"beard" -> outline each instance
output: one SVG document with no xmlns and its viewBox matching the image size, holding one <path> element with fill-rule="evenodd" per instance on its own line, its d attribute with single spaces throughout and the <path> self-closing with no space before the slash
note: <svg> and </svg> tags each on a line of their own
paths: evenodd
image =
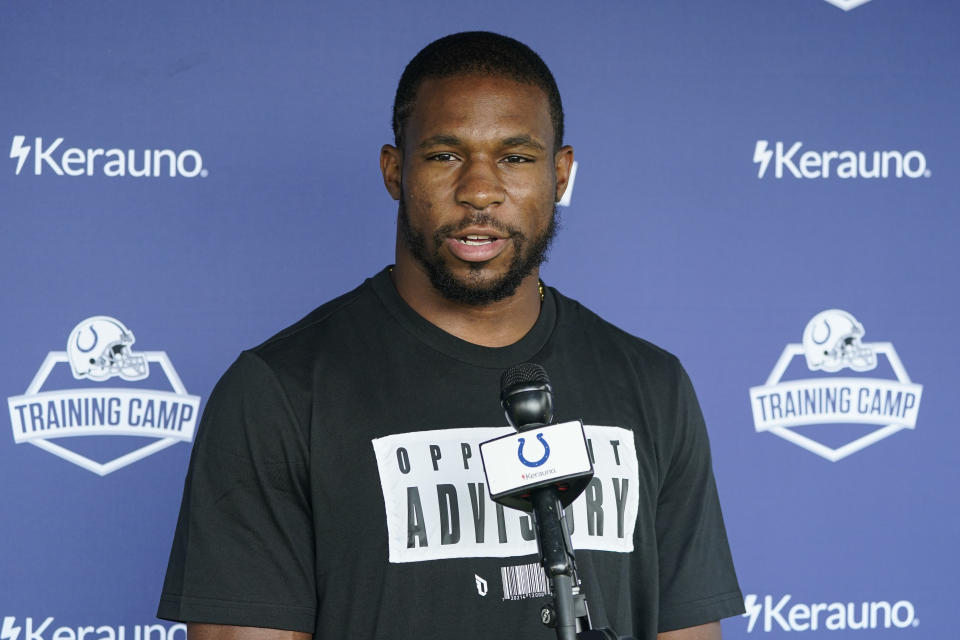
<svg viewBox="0 0 960 640">
<path fill-rule="evenodd" d="M 531 239 L 523 233 L 504 224 L 491 214 L 480 212 L 465 218 L 458 224 L 439 227 L 429 241 L 424 234 L 412 228 L 402 195 L 398 207 L 398 230 L 400 238 L 417 262 L 424 267 L 434 288 L 447 300 L 477 306 L 487 305 L 511 297 L 524 279 L 547 260 L 549 249 L 558 229 L 558 208 L 554 206 L 548 225 L 543 233 Z M 493 228 L 507 236 L 507 240 L 513 244 L 513 256 L 506 272 L 494 279 L 485 279 L 482 274 L 486 263 L 470 263 L 468 276 L 464 280 L 456 277 L 440 253 L 440 249 L 447 238 L 472 225 L 480 225 Z"/>
</svg>

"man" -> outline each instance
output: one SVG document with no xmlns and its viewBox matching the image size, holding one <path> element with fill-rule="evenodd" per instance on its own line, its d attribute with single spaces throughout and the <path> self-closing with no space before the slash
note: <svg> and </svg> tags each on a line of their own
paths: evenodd
<svg viewBox="0 0 960 640">
<path fill-rule="evenodd" d="M 223 377 L 208 402 L 196 442 L 158 616 L 190 622 L 190 640 L 310 638 L 554 638 L 538 621 L 544 590 L 529 518 L 494 505 L 487 496 L 477 446 L 505 423 L 497 399 L 500 372 L 518 362 L 542 363 L 553 379 L 558 420 L 583 419 L 595 458 L 597 478 L 568 516 L 593 623 L 641 638 L 719 638 L 719 619 L 743 611 L 716 496 L 704 426 L 689 379 L 673 356 L 606 323 L 583 307 L 540 283 L 539 270 L 556 227 L 554 208 L 568 182 L 574 151 L 563 143 L 563 111 L 554 79 L 541 59 L 525 45 L 497 34 L 474 32 L 448 36 L 429 45 L 410 62 L 400 81 L 394 107 L 395 144 L 382 147 L 380 162 L 386 189 L 398 202 L 397 263 L 241 357 Z"/>
</svg>

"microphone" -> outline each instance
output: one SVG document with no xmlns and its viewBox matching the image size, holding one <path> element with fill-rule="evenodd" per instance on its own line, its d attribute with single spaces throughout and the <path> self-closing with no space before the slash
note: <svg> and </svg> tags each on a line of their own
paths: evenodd
<svg viewBox="0 0 960 640">
<path fill-rule="evenodd" d="M 562 507 L 567 507 L 580 495 L 589 483 L 594 472 L 582 424 L 579 420 L 555 424 L 553 420 L 554 416 L 552 387 L 544 367 L 534 363 L 523 363 L 506 370 L 501 377 L 501 403 L 508 421 L 517 432 L 479 444 L 481 456 L 491 498 L 507 507 L 529 512 L 533 510 L 532 497 L 535 490 L 545 487 L 555 487 Z"/>
<path fill-rule="evenodd" d="M 541 622 L 556 630 L 558 640 L 614 640 L 618 637 L 609 629 L 593 629 L 584 594 L 580 592 L 572 544 L 562 513 L 586 487 L 594 473 L 582 423 L 578 420 L 554 425 L 553 390 L 545 369 L 536 363 L 523 363 L 510 368 L 502 374 L 500 400 L 507 419 L 516 432 L 480 444 L 481 457 L 491 498 L 505 506 L 533 513 L 541 564 L 550 582 L 554 600 L 541 608 Z M 525 453 L 528 446 L 535 454 Z"/>
<path fill-rule="evenodd" d="M 553 400 L 552 389 L 545 369 L 540 365 L 533 363 L 524 363 L 511 367 L 502 374 L 500 399 L 508 422 L 520 432 L 548 424 L 553 421 Z"/>
<path fill-rule="evenodd" d="M 526 363 L 509 368 L 501 377 L 501 404 L 508 420 L 516 432 L 480 444 L 481 457 L 491 498 L 503 505 L 533 513 L 541 564 L 550 583 L 554 601 L 541 609 L 541 622 L 555 629 L 559 640 L 574 640 L 580 628 L 590 629 L 589 616 L 584 597 L 580 593 L 572 545 L 562 512 L 583 490 L 594 473 L 581 421 L 553 424 L 553 398 L 548 376 L 541 365 Z"/>
</svg>

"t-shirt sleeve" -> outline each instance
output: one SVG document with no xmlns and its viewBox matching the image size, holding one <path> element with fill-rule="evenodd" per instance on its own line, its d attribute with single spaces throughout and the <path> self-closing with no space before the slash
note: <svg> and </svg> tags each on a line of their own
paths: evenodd
<svg viewBox="0 0 960 640">
<path fill-rule="evenodd" d="M 169 620 L 283 629 L 313 633 L 316 610 L 315 567 L 308 466 L 309 448 L 307 433 L 300 426 L 281 385 L 267 364 L 257 355 L 246 351 L 223 376 L 211 395 L 204 412 L 192 454 L 170 558 L 157 616 Z"/>
<path fill-rule="evenodd" d="M 659 560 L 660 601 L 658 631 L 662 632 L 699 625 L 743 612 L 743 600 L 736 578 L 724 525 L 712 468 L 708 439 L 702 414 L 691 383 L 685 371 L 677 364 L 675 393 L 670 394 L 675 405 L 668 408 L 676 418 L 673 429 L 664 440 L 666 465 L 663 470 L 657 508 L 656 526 Z"/>
</svg>

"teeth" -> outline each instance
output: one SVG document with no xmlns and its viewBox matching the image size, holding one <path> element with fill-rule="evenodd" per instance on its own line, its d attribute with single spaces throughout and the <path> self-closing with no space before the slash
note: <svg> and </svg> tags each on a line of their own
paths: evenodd
<svg viewBox="0 0 960 640">
<path fill-rule="evenodd" d="M 458 239 L 462 243 L 471 246 L 476 246 L 485 244 L 489 243 L 493 241 L 492 237 L 487 235 L 469 235 L 464 238 Z"/>
</svg>

